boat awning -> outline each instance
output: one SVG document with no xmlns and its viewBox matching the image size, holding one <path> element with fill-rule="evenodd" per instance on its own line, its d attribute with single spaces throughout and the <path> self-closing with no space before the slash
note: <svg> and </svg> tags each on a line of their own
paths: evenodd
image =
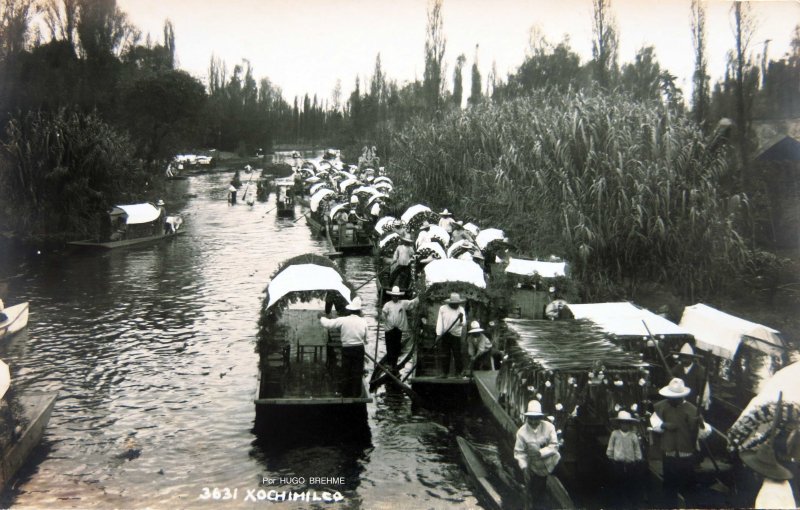
<svg viewBox="0 0 800 510">
<path fill-rule="evenodd" d="M 376 201 L 376 200 L 388 198 L 389 197 L 385 194 L 378 192 L 376 193 L 378 194 L 374 194 L 367 200 L 367 205 L 369 205 Z"/>
<path fill-rule="evenodd" d="M 317 211 L 322 200 L 330 196 L 335 196 L 335 191 L 328 189 L 322 189 L 313 194 L 310 200 L 310 207 L 313 212 Z"/>
<path fill-rule="evenodd" d="M 393 185 L 387 182 L 378 182 L 380 183 L 375 183 L 374 186 L 377 190 L 384 191 L 389 191 L 393 190 Z"/>
<path fill-rule="evenodd" d="M 426 250 L 436 253 L 441 259 L 446 259 L 446 254 L 444 250 L 441 245 L 437 242 L 432 241 L 423 244 L 418 247 L 416 251 L 417 251 L 418 255 Z"/>
<path fill-rule="evenodd" d="M 327 290 L 337 291 L 350 303 L 350 290 L 344 283 L 338 272 L 332 268 L 313 264 L 297 264 L 286 268 L 277 275 L 269 284 L 267 290 L 269 296 L 268 309 L 284 296 L 292 292 L 304 291 Z"/>
<path fill-rule="evenodd" d="M 402 214 L 401 219 L 406 225 L 414 217 L 418 214 L 432 211 L 429 207 L 419 204 L 410 207 Z"/>
<path fill-rule="evenodd" d="M 393 185 L 392 181 L 389 177 L 385 176 L 380 176 L 374 179 L 373 185 L 376 185 L 382 182 L 385 182 L 391 185 Z"/>
<path fill-rule="evenodd" d="M 470 222 L 464 225 L 464 229 L 470 233 L 474 236 L 476 236 L 479 234 L 480 230 L 478 226 Z"/>
<path fill-rule="evenodd" d="M 395 220 L 396 222 L 396 218 L 389 216 L 385 216 L 378 220 L 374 228 L 376 232 L 380 234 L 384 234 L 384 226 L 393 224 Z"/>
<path fill-rule="evenodd" d="M 427 286 L 437 283 L 454 282 L 463 282 L 471 284 L 479 288 L 486 289 L 486 284 L 483 270 L 476 263 L 467 260 L 451 259 L 443 259 L 439 260 L 434 260 L 425 266 L 425 281 Z"/>
<path fill-rule="evenodd" d="M 446 247 L 450 242 L 450 234 L 443 228 L 437 225 L 430 225 L 429 236 L 431 239 L 435 237 L 441 239 L 444 243 Z"/>
<path fill-rule="evenodd" d="M 320 182 L 312 185 L 309 190 L 309 194 L 313 197 L 317 192 L 323 189 L 330 189 L 330 187 L 329 183 L 325 182 Z"/>
<path fill-rule="evenodd" d="M 396 233 L 392 233 L 382 238 L 379 242 L 379 246 L 380 248 L 384 248 L 387 244 L 395 238 L 399 238 L 399 235 Z"/>
<path fill-rule="evenodd" d="M 152 222 L 158 219 L 160 215 L 160 210 L 152 204 L 148 203 L 142 203 L 144 204 L 118 205 L 113 207 L 110 213 L 111 216 L 126 215 L 126 223 L 130 225 L 148 223 Z"/>
<path fill-rule="evenodd" d="M 476 237 L 476 242 L 481 250 L 484 250 L 489 243 L 496 240 L 502 240 L 506 237 L 502 230 L 494 228 L 490 228 L 479 232 Z"/>
<path fill-rule="evenodd" d="M 552 278 L 566 275 L 566 262 L 550 262 L 531 260 L 519 259 L 511 258 L 508 265 L 505 270 L 508 273 L 512 273 L 525 276 L 532 276 L 536 274 L 546 278 Z"/>
<path fill-rule="evenodd" d="M 329 212 L 329 216 L 332 220 L 336 215 L 336 214 L 342 211 L 342 210 L 346 211 L 349 206 L 348 204 L 337 204 L 333 206 L 332 206 Z"/>
<path fill-rule="evenodd" d="M 648 329 L 654 336 L 665 335 L 691 335 L 689 331 L 656 314 L 627 302 L 616 302 L 612 303 L 572 304 L 565 305 L 571 312 L 575 319 L 585 319 L 591 321 L 607 333 L 615 335 L 619 337 L 636 336 L 644 337 L 649 336 Z"/>
<path fill-rule="evenodd" d="M 354 174 L 348 171 L 346 171 L 339 169 L 338 174 L 346 179 L 351 179 L 355 181 L 358 180 L 357 176 Z"/>
<path fill-rule="evenodd" d="M 10 373 L 8 365 L 1 360 L 0 361 L 0 399 L 2 399 L 5 394 L 10 386 Z"/>
<path fill-rule="evenodd" d="M 716 355 L 729 359 L 733 359 L 741 342 L 749 337 L 757 341 L 747 343 L 753 347 L 763 352 L 772 353 L 775 349 L 784 350 L 786 345 L 779 332 L 771 328 L 733 316 L 703 304 L 699 303 L 685 308 L 679 324 L 695 337 L 698 347 L 711 352 Z"/>
<path fill-rule="evenodd" d="M 318 175 L 313 175 L 303 180 L 305 182 L 309 184 L 313 184 L 318 182 L 322 180 L 321 179 Z"/>
<path fill-rule="evenodd" d="M 373 187 L 367 186 L 360 186 L 352 191 L 350 195 L 355 195 L 361 193 L 365 193 L 373 196 L 381 193 L 378 190 Z"/>
<path fill-rule="evenodd" d="M 358 183 L 359 182 L 355 179 L 351 178 L 348 178 L 339 183 L 339 190 L 343 192 L 345 191 L 348 186 L 354 185 Z"/>
</svg>

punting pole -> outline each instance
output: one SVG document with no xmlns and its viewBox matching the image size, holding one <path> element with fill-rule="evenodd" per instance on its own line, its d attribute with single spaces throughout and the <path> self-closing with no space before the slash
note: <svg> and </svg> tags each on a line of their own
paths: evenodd
<svg viewBox="0 0 800 510">
<path fill-rule="evenodd" d="M 383 370 L 385 374 L 397 384 L 401 390 L 409 396 L 413 402 L 419 405 L 423 405 L 424 401 L 420 395 L 416 393 L 413 389 L 406 385 L 402 382 L 384 366 L 380 363 L 373 357 L 369 354 L 365 352 L 365 356 L 369 359 L 378 367 Z"/>
</svg>

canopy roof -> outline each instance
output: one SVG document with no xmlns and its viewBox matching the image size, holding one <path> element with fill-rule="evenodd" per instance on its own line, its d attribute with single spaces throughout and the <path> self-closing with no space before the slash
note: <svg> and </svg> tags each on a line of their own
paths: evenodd
<svg viewBox="0 0 800 510">
<path fill-rule="evenodd" d="M 477 236 L 480 231 L 480 228 L 476 225 L 474 223 L 468 222 L 463 226 L 466 231 L 470 232 L 473 236 Z"/>
<path fill-rule="evenodd" d="M 778 331 L 768 327 L 733 316 L 703 304 L 699 303 L 685 308 L 679 325 L 684 328 L 695 337 L 698 347 L 709 351 L 718 356 L 733 359 L 744 337 L 750 337 L 762 341 L 753 343 L 753 346 L 762 351 L 770 347 L 785 348 L 785 343 Z"/>
<path fill-rule="evenodd" d="M 610 341 L 602 331 L 588 321 L 547 321 L 528 319 L 505 319 L 505 324 L 517 337 L 517 346 L 528 356 L 548 370 L 591 370 L 599 360 L 607 369 L 618 368 L 638 368 L 647 366 L 637 354 L 625 350 Z"/>
<path fill-rule="evenodd" d="M 334 218 L 336 214 L 342 211 L 343 210 L 346 212 L 349 206 L 349 204 L 337 204 L 332 206 L 329 212 L 329 216 L 330 218 Z"/>
<path fill-rule="evenodd" d="M 335 196 L 335 192 L 333 190 L 327 189 L 321 189 L 312 195 L 310 202 L 310 206 L 311 210 L 315 212 L 317 211 L 322 200 L 326 198 L 326 197 Z"/>
<path fill-rule="evenodd" d="M 443 241 L 445 246 L 449 245 L 450 239 L 450 234 L 443 228 L 437 225 L 430 225 L 429 234 L 430 238 L 436 237 Z"/>
<path fill-rule="evenodd" d="M 394 238 L 399 238 L 399 235 L 396 233 L 391 233 L 383 238 L 379 241 L 379 245 L 380 249 L 385 247 L 387 243 L 391 242 Z"/>
<path fill-rule="evenodd" d="M 149 223 L 158 219 L 160 215 L 160 210 L 152 204 L 148 203 L 142 203 L 144 204 L 122 205 L 118 205 L 112 208 L 110 215 L 115 216 L 122 215 L 126 215 L 126 221 L 127 225 Z"/>
<path fill-rule="evenodd" d="M 360 193 L 366 193 L 374 196 L 381 193 L 378 190 L 373 187 L 369 186 L 360 186 L 352 191 L 350 195 L 354 195 Z"/>
<path fill-rule="evenodd" d="M 385 225 L 391 225 L 397 219 L 391 216 L 386 216 L 379 219 L 376 223 L 375 228 L 374 226 L 375 231 L 382 235 L 383 229 Z"/>
<path fill-rule="evenodd" d="M 339 292 L 346 301 L 350 303 L 350 290 L 344 283 L 339 273 L 333 268 L 311 264 L 296 264 L 288 267 L 275 276 L 269 284 L 267 290 L 269 300 L 267 308 L 271 307 L 283 297 L 292 292 L 322 290 L 330 290 Z"/>
<path fill-rule="evenodd" d="M 567 308 L 571 311 L 575 319 L 585 319 L 591 321 L 607 333 L 620 337 L 631 336 L 648 336 L 648 329 L 654 335 L 690 335 L 690 332 L 666 319 L 647 310 L 628 302 L 616 302 L 614 303 L 573 304 L 568 304 Z"/>
<path fill-rule="evenodd" d="M 1 400 L 10 386 L 10 374 L 9 367 L 0 359 L 0 398 Z"/>
<path fill-rule="evenodd" d="M 525 276 L 532 276 L 536 274 L 546 278 L 552 278 L 560 276 L 565 276 L 566 262 L 550 262 L 531 260 L 519 259 L 511 258 L 508 265 L 505 270 L 508 273 L 512 273 Z"/>
<path fill-rule="evenodd" d="M 377 192 L 377 194 L 374 194 L 368 199 L 367 204 L 369 205 L 378 200 L 382 198 L 388 198 L 388 195 L 384 194 L 380 192 Z"/>
<path fill-rule="evenodd" d="M 401 219 L 404 223 L 408 223 L 412 218 L 418 214 L 432 211 L 429 207 L 419 204 L 410 207 L 402 214 Z"/>
<path fill-rule="evenodd" d="M 436 253 L 441 259 L 445 259 L 447 257 L 445 251 L 439 243 L 431 241 L 420 245 L 417 249 L 417 254 L 427 249 L 432 251 Z"/>
<path fill-rule="evenodd" d="M 343 192 L 345 191 L 348 186 L 354 185 L 358 184 L 358 183 L 357 179 L 352 178 L 348 178 L 339 183 L 339 190 Z"/>
<path fill-rule="evenodd" d="M 471 284 L 483 289 L 487 288 L 483 270 L 476 263 L 467 260 L 451 259 L 444 258 L 440 260 L 435 260 L 426 265 L 424 270 L 426 286 L 430 286 L 436 283 L 455 282 L 462 282 Z"/>
<path fill-rule="evenodd" d="M 376 189 L 381 190 L 385 190 L 389 191 L 393 190 L 393 185 L 390 183 L 383 181 L 382 182 L 374 183 L 373 185 Z"/>
<path fill-rule="evenodd" d="M 359 180 L 358 179 L 356 175 L 352 173 L 347 171 L 339 170 L 338 173 L 339 175 L 344 177 L 346 179 L 351 179 L 355 181 Z"/>
<path fill-rule="evenodd" d="M 316 175 L 313 175 L 303 180 L 307 183 L 312 184 L 321 181 L 320 177 Z M 277 179 L 276 182 L 277 184 Z"/>
<path fill-rule="evenodd" d="M 380 176 L 376 178 L 375 177 L 373 184 L 376 185 L 382 182 L 386 182 L 391 185 L 393 185 L 392 181 L 389 177 L 385 176 Z"/>
<path fill-rule="evenodd" d="M 496 240 L 502 240 L 506 237 L 502 230 L 494 228 L 488 228 L 490 229 L 483 230 L 478 233 L 476 237 L 476 242 L 481 250 L 484 250 L 489 243 Z"/>
<path fill-rule="evenodd" d="M 312 196 L 322 189 L 330 189 L 330 184 L 327 182 L 320 182 L 312 185 L 309 190 L 310 195 Z"/>
</svg>

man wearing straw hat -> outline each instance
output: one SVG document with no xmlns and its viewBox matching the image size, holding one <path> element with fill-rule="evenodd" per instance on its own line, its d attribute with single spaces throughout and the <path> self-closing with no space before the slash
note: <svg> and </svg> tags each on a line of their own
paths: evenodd
<svg viewBox="0 0 800 510">
<path fill-rule="evenodd" d="M 458 293 L 451 293 L 449 299 L 439 308 L 436 326 L 436 343 L 441 342 L 441 349 L 443 356 L 442 374 L 441 377 L 445 378 L 449 377 L 450 360 L 452 355 L 455 362 L 455 374 L 457 377 L 461 375 L 463 370 L 463 364 L 460 345 L 466 313 L 462 305 L 466 302 Z"/>
<path fill-rule="evenodd" d="M 499 366 L 499 359 L 502 355 L 494 347 L 491 340 L 484 334 L 484 330 L 478 321 L 472 321 L 467 336 L 467 347 L 469 359 L 469 373 L 477 369 L 480 370 L 493 369 L 492 362 L 495 361 L 495 366 Z"/>
<path fill-rule="evenodd" d="M 696 362 L 699 357 L 695 353 L 692 347 L 689 343 L 684 343 L 677 356 L 680 363 L 672 367 L 672 376 L 682 379 L 691 392 L 687 400 L 696 406 L 701 406 L 705 409 L 709 409 L 710 399 L 710 390 L 705 369 Z M 702 402 L 697 401 L 702 398 Z"/>
<path fill-rule="evenodd" d="M 403 333 L 408 331 L 408 326 L 407 311 L 414 308 L 419 301 L 418 297 L 411 300 L 399 299 L 405 295 L 398 286 L 394 286 L 387 294 L 391 296 L 391 300 L 383 305 L 379 319 L 383 319 L 385 326 L 386 358 L 386 365 L 393 370 L 395 369 L 402 349 L 402 337 Z"/>
<path fill-rule="evenodd" d="M 414 255 L 413 241 L 409 237 L 401 236 L 401 242 L 395 249 L 391 264 L 391 271 L 389 279 L 389 283 L 394 286 L 395 284 L 404 289 L 408 288 L 411 277 L 411 265 Z"/>
<path fill-rule="evenodd" d="M 547 476 L 554 470 L 560 459 L 560 455 L 558 451 L 558 438 L 554 425 L 544 418 L 540 402 L 536 400 L 531 400 L 525 413 L 525 423 L 517 430 L 514 451 L 514 456 L 523 474 L 526 489 L 525 500 L 526 509 L 546 507 L 546 486 Z"/>
<path fill-rule="evenodd" d="M 441 212 L 439 214 L 440 218 L 438 226 L 444 229 L 448 234 L 452 233 L 453 229 L 453 225 L 455 221 L 452 214 L 446 208 Z"/>
<path fill-rule="evenodd" d="M 342 374 L 340 392 L 343 397 L 356 397 L 361 396 L 362 391 L 364 364 L 365 346 L 367 341 L 368 325 L 362 314 L 360 297 L 355 297 L 345 308 L 349 315 L 332 319 L 326 318 L 320 312 L 319 316 L 321 325 L 327 329 L 336 329 L 341 331 L 342 355 Z"/>
<path fill-rule="evenodd" d="M 665 399 L 655 404 L 655 413 L 650 417 L 654 432 L 661 433 L 661 448 L 663 456 L 663 487 L 666 506 L 676 508 L 678 504 L 678 491 L 686 497 L 686 492 L 692 488 L 693 483 L 695 447 L 700 429 L 707 434 L 710 430 L 706 426 L 696 407 L 685 399 L 691 392 L 682 379 L 675 377 L 665 386 L 658 391 Z"/>
</svg>

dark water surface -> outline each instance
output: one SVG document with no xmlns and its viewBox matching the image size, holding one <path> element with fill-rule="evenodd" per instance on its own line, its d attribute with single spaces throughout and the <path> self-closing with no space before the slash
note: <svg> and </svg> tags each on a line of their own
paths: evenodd
<svg viewBox="0 0 800 510">
<path fill-rule="evenodd" d="M 68 252 L 17 257 L 0 269 L 7 304 L 31 301 L 29 328 L 0 347 L 0 357 L 10 365 L 16 391 L 57 389 L 60 394 L 41 446 L 13 488 L 0 498 L 0 507 L 29 508 L 108 508 L 261 507 L 270 503 L 245 501 L 248 489 L 305 489 L 304 484 L 259 485 L 263 477 L 344 477 L 344 485 L 328 485 L 346 498 L 334 508 L 434 508 L 478 506 L 460 464 L 454 436 L 457 432 L 485 444 L 496 440 L 489 418 L 475 406 L 463 406 L 454 411 L 413 410 L 407 397 L 382 390 L 368 407 L 371 435 L 365 444 L 335 446 L 307 443 L 286 448 L 289 438 L 257 438 L 252 432 L 258 359 L 253 348 L 262 293 L 278 262 L 305 252 L 325 253 L 325 242 L 313 239 L 305 221 L 275 218 L 273 193 L 266 204 L 228 206 L 225 192 L 233 172 L 220 172 L 172 182 L 165 198 L 169 211 L 183 215 L 185 236 L 153 246 L 92 253 Z M 342 261 L 347 276 L 356 286 L 373 276 L 373 261 L 367 256 Z M 372 281 L 360 291 L 372 330 L 368 352 L 374 353 L 376 292 Z M 235 501 L 203 501 L 204 488 L 238 489 Z M 315 506 L 308 503 L 279 505 L 291 508 Z"/>
</svg>

